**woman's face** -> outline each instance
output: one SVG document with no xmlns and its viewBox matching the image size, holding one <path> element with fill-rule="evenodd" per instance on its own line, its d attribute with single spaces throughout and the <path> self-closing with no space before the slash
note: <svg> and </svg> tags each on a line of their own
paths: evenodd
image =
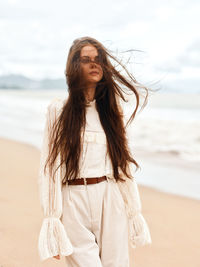
<svg viewBox="0 0 200 267">
<path fill-rule="evenodd" d="M 86 45 L 81 49 L 80 56 L 80 63 L 85 85 L 88 86 L 96 86 L 97 83 L 101 80 L 103 76 L 103 72 L 102 68 L 100 64 L 100 57 L 99 59 L 97 48 L 92 45 Z"/>
</svg>

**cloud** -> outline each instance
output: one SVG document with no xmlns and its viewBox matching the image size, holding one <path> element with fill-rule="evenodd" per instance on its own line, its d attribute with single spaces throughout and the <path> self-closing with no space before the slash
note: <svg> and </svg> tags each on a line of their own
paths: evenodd
<svg viewBox="0 0 200 267">
<path fill-rule="evenodd" d="M 188 67 L 199 68 L 199 72 L 200 70 L 200 39 L 199 39 L 195 41 L 190 45 L 189 45 L 185 52 L 180 56 L 179 55 L 178 60 L 179 64 Z"/>
<path fill-rule="evenodd" d="M 181 72 L 181 65 L 176 61 L 172 62 L 166 62 L 161 65 L 159 65 L 155 66 L 155 71 L 157 71 L 167 73 L 173 73 L 177 74 Z"/>
<path fill-rule="evenodd" d="M 167 74 L 169 78 L 179 77 L 183 75 L 188 67 L 197 69 L 199 62 L 198 50 L 199 42 L 195 41 L 199 35 L 198 25 L 200 20 L 199 15 L 199 2 L 195 0 L 188 1 L 184 0 L 174 0 L 172 3 L 167 0 L 160 1 L 154 0 L 148 2 L 144 0 L 126 1 L 117 0 L 115 1 L 101 1 L 95 2 L 91 0 L 85 1 L 76 0 L 69 2 L 65 0 L 52 1 L 48 0 L 39 1 L 11 0 L 3 0 L 0 5 L 0 23 L 1 37 L 0 48 L 3 54 L 0 69 L 0 73 L 5 73 L 20 72 L 33 78 L 56 77 L 63 77 L 63 72 L 69 48 L 75 38 L 88 35 L 97 39 L 113 51 L 117 50 L 138 49 L 146 52 L 134 54 L 133 59 L 134 62 L 132 68 L 135 76 L 148 80 L 159 80 L 161 76 Z M 187 70 L 187 75 L 192 75 L 191 70 Z"/>
</svg>

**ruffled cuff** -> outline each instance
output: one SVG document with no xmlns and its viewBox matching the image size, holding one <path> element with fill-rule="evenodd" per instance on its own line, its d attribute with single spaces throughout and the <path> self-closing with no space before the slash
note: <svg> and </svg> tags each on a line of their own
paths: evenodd
<svg viewBox="0 0 200 267">
<path fill-rule="evenodd" d="M 137 213 L 139 214 L 129 217 L 129 228 L 131 232 L 130 235 L 131 246 L 134 248 L 135 248 L 139 246 L 142 246 L 153 243 L 152 242 L 152 241 L 149 229 L 147 224 L 142 214 L 141 213 Z"/>
<path fill-rule="evenodd" d="M 39 254 L 42 261 L 48 258 L 58 255 L 68 256 L 68 255 L 72 254 L 73 250 L 72 244 L 71 243 L 68 237 L 65 229 L 63 224 L 62 223 L 59 218 L 53 217 L 45 217 L 43 221 L 39 236 L 38 245 Z"/>
</svg>

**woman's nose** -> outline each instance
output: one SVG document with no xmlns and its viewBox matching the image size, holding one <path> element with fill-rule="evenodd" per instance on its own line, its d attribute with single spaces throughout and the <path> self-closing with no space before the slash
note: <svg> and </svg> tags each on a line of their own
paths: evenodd
<svg viewBox="0 0 200 267">
<path fill-rule="evenodd" d="M 97 68 L 98 65 L 96 64 L 98 63 L 92 62 L 90 64 L 91 68 Z"/>
</svg>

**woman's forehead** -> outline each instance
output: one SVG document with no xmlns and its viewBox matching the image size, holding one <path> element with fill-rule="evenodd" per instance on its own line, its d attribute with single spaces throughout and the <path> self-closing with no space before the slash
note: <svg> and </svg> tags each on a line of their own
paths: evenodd
<svg viewBox="0 0 200 267">
<path fill-rule="evenodd" d="M 97 56 L 98 54 L 98 50 L 96 49 L 97 48 L 91 45 L 87 45 L 85 46 L 81 49 L 80 57 L 81 56 Z"/>
</svg>

